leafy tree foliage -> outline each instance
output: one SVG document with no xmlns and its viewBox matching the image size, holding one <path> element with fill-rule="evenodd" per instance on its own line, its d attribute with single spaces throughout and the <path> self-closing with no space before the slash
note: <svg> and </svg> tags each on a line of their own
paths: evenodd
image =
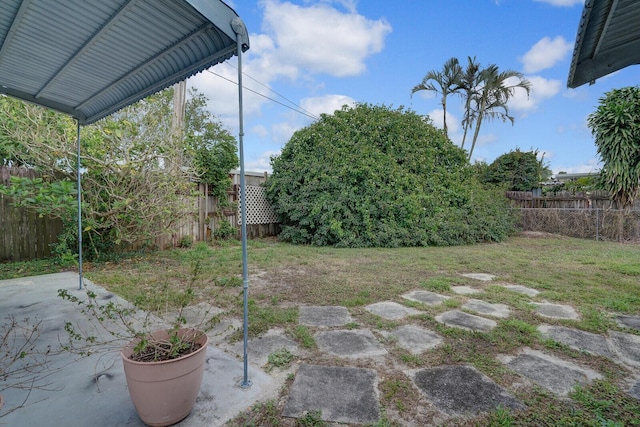
<svg viewBox="0 0 640 427">
<path fill-rule="evenodd" d="M 483 174 L 483 181 L 489 183 L 506 185 L 509 190 L 516 191 L 530 191 L 534 188 L 538 187 L 540 182 L 548 178 L 551 172 L 544 164 L 544 158 L 538 160 L 538 151 L 532 151 L 524 152 L 517 148 L 515 150 L 500 156 L 486 168 Z"/>
<path fill-rule="evenodd" d="M 594 113 L 589 116 L 588 124 L 595 138 L 595 143 L 603 164 L 601 175 L 603 188 L 611 193 L 613 199 L 619 207 L 627 209 L 631 207 L 640 190 L 640 86 L 635 86 L 612 90 L 600 99 L 600 104 Z"/>
<path fill-rule="evenodd" d="M 267 194 L 281 222 L 282 229 L 281 238 L 296 243 L 345 247 L 450 245 L 503 239 L 510 230 L 511 222 L 503 196 L 496 199 L 480 186 L 467 162 L 464 151 L 454 146 L 442 132 L 413 112 L 381 106 L 362 104 L 352 108 L 344 107 L 333 115 L 324 115 L 315 123 L 296 132 L 277 157 L 272 158 L 273 173 L 267 181 Z"/>
<path fill-rule="evenodd" d="M 433 70 L 427 73 L 421 83 L 412 89 L 412 94 L 420 90 L 429 90 L 441 94 L 441 101 L 445 118 L 444 125 L 445 135 L 447 135 L 446 113 L 447 109 L 447 95 L 452 94 L 460 94 L 464 101 L 464 111 L 462 125 L 464 133 L 460 147 L 464 148 L 468 131 L 474 128 L 471 147 L 468 154 L 470 160 L 479 135 L 480 128 L 484 121 L 493 119 L 514 122 L 514 118 L 509 115 L 508 102 L 515 94 L 517 89 L 524 89 L 529 96 L 531 85 L 522 73 L 512 70 L 501 71 L 497 65 L 492 64 L 484 68 L 476 62 L 475 58 L 468 57 L 466 69 L 462 69 L 458 59 L 454 57 L 446 61 L 441 72 Z"/>
<path fill-rule="evenodd" d="M 206 98 L 194 92 L 186 106 L 184 138 L 172 138 L 172 88 L 153 95 L 104 119 L 93 125 L 82 128 L 82 154 L 83 240 L 87 257 L 98 256 L 124 244 L 143 241 L 165 233 L 172 233 L 180 220 L 193 214 L 193 180 L 209 182 L 216 192 L 229 186 L 228 172 L 238 165 L 234 138 L 205 110 Z M 22 180 L 1 191 L 13 196 L 17 203 L 31 208 L 42 214 L 48 214 L 63 218 L 65 232 L 59 245 L 65 251 L 73 251 L 77 233 L 75 221 L 78 207 L 71 203 L 60 203 L 75 196 L 76 154 L 76 126 L 70 118 L 43 108 L 6 97 L 0 97 L 0 135 L 3 163 L 36 168 L 44 175 L 39 181 Z M 62 190 L 68 191 L 67 198 L 60 194 Z"/>
<path fill-rule="evenodd" d="M 451 94 L 457 93 L 462 89 L 461 84 L 463 77 L 463 71 L 457 58 L 453 57 L 446 61 L 441 71 L 435 70 L 428 71 L 421 83 L 415 86 L 412 90 L 412 94 L 422 90 L 432 91 L 441 95 L 441 104 L 443 108 L 443 129 L 445 136 L 448 136 L 448 131 L 446 119 L 447 111 L 447 97 Z"/>
</svg>

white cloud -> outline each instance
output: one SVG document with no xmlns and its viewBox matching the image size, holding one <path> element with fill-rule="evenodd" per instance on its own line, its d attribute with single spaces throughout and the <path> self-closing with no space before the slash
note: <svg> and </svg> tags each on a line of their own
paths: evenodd
<svg viewBox="0 0 640 427">
<path fill-rule="evenodd" d="M 560 80 L 548 79 L 538 76 L 531 76 L 526 78 L 531 84 L 531 92 L 528 98 L 525 90 L 520 89 L 516 90 L 514 94 L 508 103 L 509 108 L 519 112 L 525 117 L 528 112 L 535 111 L 544 100 L 551 98 L 561 91 L 562 83 Z M 518 79 L 514 77 L 506 80 L 506 84 L 516 84 Z"/>
<path fill-rule="evenodd" d="M 344 105 L 355 106 L 356 102 L 353 98 L 343 95 L 329 94 L 318 97 L 303 98 L 300 102 L 301 107 L 306 111 L 317 117 L 321 114 L 332 114 L 337 110 L 341 109 Z"/>
<path fill-rule="evenodd" d="M 554 174 L 558 174 L 559 172 L 574 173 L 595 173 L 600 171 L 602 167 L 601 163 L 596 158 L 592 158 L 585 163 L 574 165 L 566 166 L 555 166 L 553 172 Z"/>
<path fill-rule="evenodd" d="M 266 0 L 261 3 L 264 10 L 263 30 L 274 39 L 276 50 L 276 63 L 289 64 L 303 68 L 312 73 L 324 73 L 339 77 L 360 75 L 366 68 L 365 61 L 368 56 L 380 52 L 384 46 L 384 39 L 391 30 L 391 26 L 383 19 L 371 20 L 352 11 L 344 13 L 323 3 L 305 7 L 275 0 Z"/>
<path fill-rule="evenodd" d="M 573 44 L 567 41 L 561 36 L 556 36 L 555 38 L 545 37 L 538 41 L 521 59 L 525 73 L 534 73 L 546 69 L 551 68 L 557 63 L 565 58 L 567 54 L 571 51 Z"/>
<path fill-rule="evenodd" d="M 435 109 L 428 113 L 429 117 L 433 120 L 433 124 L 440 129 L 443 129 L 444 125 L 444 114 L 442 109 Z M 457 133 L 460 129 L 460 121 L 447 110 L 447 126 L 449 135 Z"/>
<path fill-rule="evenodd" d="M 259 157 L 252 161 L 246 163 L 245 167 L 247 171 L 256 172 L 265 172 L 271 173 L 272 171 L 270 160 L 271 156 L 276 156 L 280 154 L 280 151 L 265 151 L 259 155 Z"/>
<path fill-rule="evenodd" d="M 575 5 L 582 4 L 584 4 L 584 0 L 533 0 L 535 1 L 549 4 L 553 6 L 566 7 L 571 7 Z"/>
</svg>

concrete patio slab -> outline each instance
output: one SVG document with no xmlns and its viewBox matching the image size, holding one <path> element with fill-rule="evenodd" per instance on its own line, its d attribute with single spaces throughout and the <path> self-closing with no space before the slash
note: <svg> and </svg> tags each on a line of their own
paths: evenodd
<svg viewBox="0 0 640 427">
<path fill-rule="evenodd" d="M 493 320 L 473 315 L 457 310 L 453 310 L 441 314 L 435 317 L 437 321 L 446 325 L 447 326 L 460 328 L 472 331 L 487 332 L 491 330 L 497 326 L 497 323 Z"/>
<path fill-rule="evenodd" d="M 600 374 L 592 370 L 541 352 L 527 348 L 525 348 L 517 356 L 507 355 L 499 355 L 498 359 L 508 367 L 539 385 L 559 395 L 567 395 L 577 384 L 586 384 L 595 379 L 601 378 Z"/>
<path fill-rule="evenodd" d="M 321 331 L 315 334 L 316 344 L 320 350 L 329 354 L 336 356 L 348 358 L 373 357 L 387 354 L 386 350 L 382 345 L 375 337 L 371 331 L 367 329 L 359 329 L 355 330 L 341 330 Z"/>
<path fill-rule="evenodd" d="M 130 399 L 119 353 L 99 353 L 82 358 L 64 352 L 50 356 L 46 377 L 42 381 L 47 389 L 37 388 L 32 390 L 25 406 L 1 418 L 1 422 L 11 426 L 67 426 L 118 427 L 125 425 L 136 427 L 143 426 Z M 221 426 L 257 401 L 276 397 L 281 384 L 262 370 L 249 366 L 248 373 L 252 386 L 243 390 L 237 385 L 243 380 L 243 362 L 209 344 L 207 360 L 202 386 L 192 413 L 177 426 L 186 427 Z M 36 342 L 39 349 L 58 348 L 61 340 L 66 340 L 64 321 L 75 322 L 85 320 L 77 307 L 57 297 L 57 289 L 65 289 L 77 296 L 84 296 L 84 291 L 77 291 L 79 281 L 77 273 L 60 273 L 33 277 L 0 281 L 0 321 L 5 322 L 5 316 L 14 315 L 22 319 L 28 318 L 41 320 L 41 334 Z M 6 401 L 3 412 L 18 405 L 27 397 L 29 391 L 12 388 L 2 391 Z M 107 297 L 111 294 L 85 279 L 85 285 L 100 295 Z"/>
<path fill-rule="evenodd" d="M 495 275 L 483 273 L 466 273 L 464 274 L 460 274 L 464 277 L 473 279 L 481 281 L 493 281 L 496 277 Z"/>
<path fill-rule="evenodd" d="M 452 286 L 451 289 L 454 293 L 462 295 L 470 295 L 480 293 L 483 291 L 481 290 L 467 286 L 461 285 L 459 286 Z"/>
<path fill-rule="evenodd" d="M 395 302 L 389 301 L 385 301 L 377 303 L 371 304 L 364 308 L 371 313 L 390 320 L 399 320 L 411 315 L 417 315 L 423 313 L 415 309 L 410 308 Z"/>
<path fill-rule="evenodd" d="M 438 305 L 450 298 L 449 296 L 441 295 L 433 292 L 421 290 L 416 290 L 409 292 L 402 295 L 403 298 L 409 300 L 422 303 L 428 305 L 433 306 Z"/>
<path fill-rule="evenodd" d="M 489 378 L 472 367 L 466 366 L 442 366 L 421 370 L 416 372 L 413 379 L 418 388 L 424 393 L 429 401 L 433 403 L 436 408 L 449 415 L 465 415 L 470 414 L 475 415 L 480 413 L 494 410 L 500 406 L 515 409 L 525 409 L 524 405 L 504 389 L 499 386 Z"/>
<path fill-rule="evenodd" d="M 621 327 L 632 329 L 640 331 L 640 316 L 624 315 L 616 315 L 615 317 L 617 324 Z"/>
<path fill-rule="evenodd" d="M 416 325 L 403 325 L 392 330 L 389 335 L 397 339 L 398 346 L 409 351 L 410 352 L 415 355 L 419 354 L 425 351 L 436 347 L 442 343 L 443 339 L 439 335 L 434 332 Z"/>
<path fill-rule="evenodd" d="M 252 364 L 262 367 L 268 363 L 268 358 L 271 353 L 279 350 L 286 349 L 295 354 L 298 349 L 298 344 L 294 341 L 285 336 L 284 330 L 280 329 L 272 329 L 264 335 L 260 337 L 248 340 L 248 358 Z M 243 342 L 238 342 L 231 347 L 232 351 L 238 356 L 243 357 L 244 347 Z"/>
<path fill-rule="evenodd" d="M 489 303 L 481 300 L 475 299 L 469 299 L 462 307 L 462 308 L 482 314 L 500 318 L 507 318 L 510 314 L 510 310 L 508 306 L 504 304 L 493 303 Z"/>
<path fill-rule="evenodd" d="M 545 303 L 535 303 L 531 303 L 536 306 L 535 310 L 537 314 L 543 317 L 558 319 L 578 320 L 580 317 L 579 315 L 572 306 L 566 305 L 556 304 L 544 302 Z"/>
<path fill-rule="evenodd" d="M 299 323 L 303 325 L 315 327 L 336 327 L 343 326 L 354 321 L 353 320 L 346 307 L 338 306 L 299 306 Z"/>
<path fill-rule="evenodd" d="M 632 365 L 640 366 L 640 336 L 614 331 L 609 331 L 608 335 L 611 343 L 612 343 L 615 350 L 623 361 Z"/>
<path fill-rule="evenodd" d="M 561 326 L 539 325 L 538 330 L 543 338 L 552 339 L 575 349 L 597 355 L 612 359 L 616 356 L 610 351 L 609 346 L 605 337 L 600 335 Z"/>
<path fill-rule="evenodd" d="M 509 290 L 515 292 L 526 295 L 530 297 L 534 297 L 538 295 L 541 291 L 521 285 L 499 285 Z"/>
<path fill-rule="evenodd" d="M 308 412 L 320 410 L 322 421 L 355 424 L 372 424 L 378 422 L 380 417 L 380 410 L 377 395 L 377 377 L 375 371 L 368 369 L 346 367 L 333 367 L 302 364 L 297 372 L 282 414 L 287 417 L 301 418 Z"/>
</svg>

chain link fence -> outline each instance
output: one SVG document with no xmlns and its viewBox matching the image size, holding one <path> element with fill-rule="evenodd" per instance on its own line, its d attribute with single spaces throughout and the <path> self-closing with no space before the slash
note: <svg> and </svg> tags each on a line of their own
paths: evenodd
<svg viewBox="0 0 640 427">
<path fill-rule="evenodd" d="M 522 231 L 529 231 L 544 232 L 579 238 L 626 242 L 640 242 L 640 210 L 633 210 L 629 211 L 613 209 L 538 208 L 513 208 L 517 212 L 518 226 Z"/>
</svg>

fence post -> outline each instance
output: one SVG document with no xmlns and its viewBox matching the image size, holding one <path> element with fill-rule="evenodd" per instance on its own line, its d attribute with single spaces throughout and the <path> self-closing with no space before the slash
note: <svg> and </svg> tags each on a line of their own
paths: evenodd
<svg viewBox="0 0 640 427">
<path fill-rule="evenodd" d="M 596 241 L 600 240 L 599 239 L 599 210 L 601 209 L 597 208 L 596 209 Z"/>
</svg>

